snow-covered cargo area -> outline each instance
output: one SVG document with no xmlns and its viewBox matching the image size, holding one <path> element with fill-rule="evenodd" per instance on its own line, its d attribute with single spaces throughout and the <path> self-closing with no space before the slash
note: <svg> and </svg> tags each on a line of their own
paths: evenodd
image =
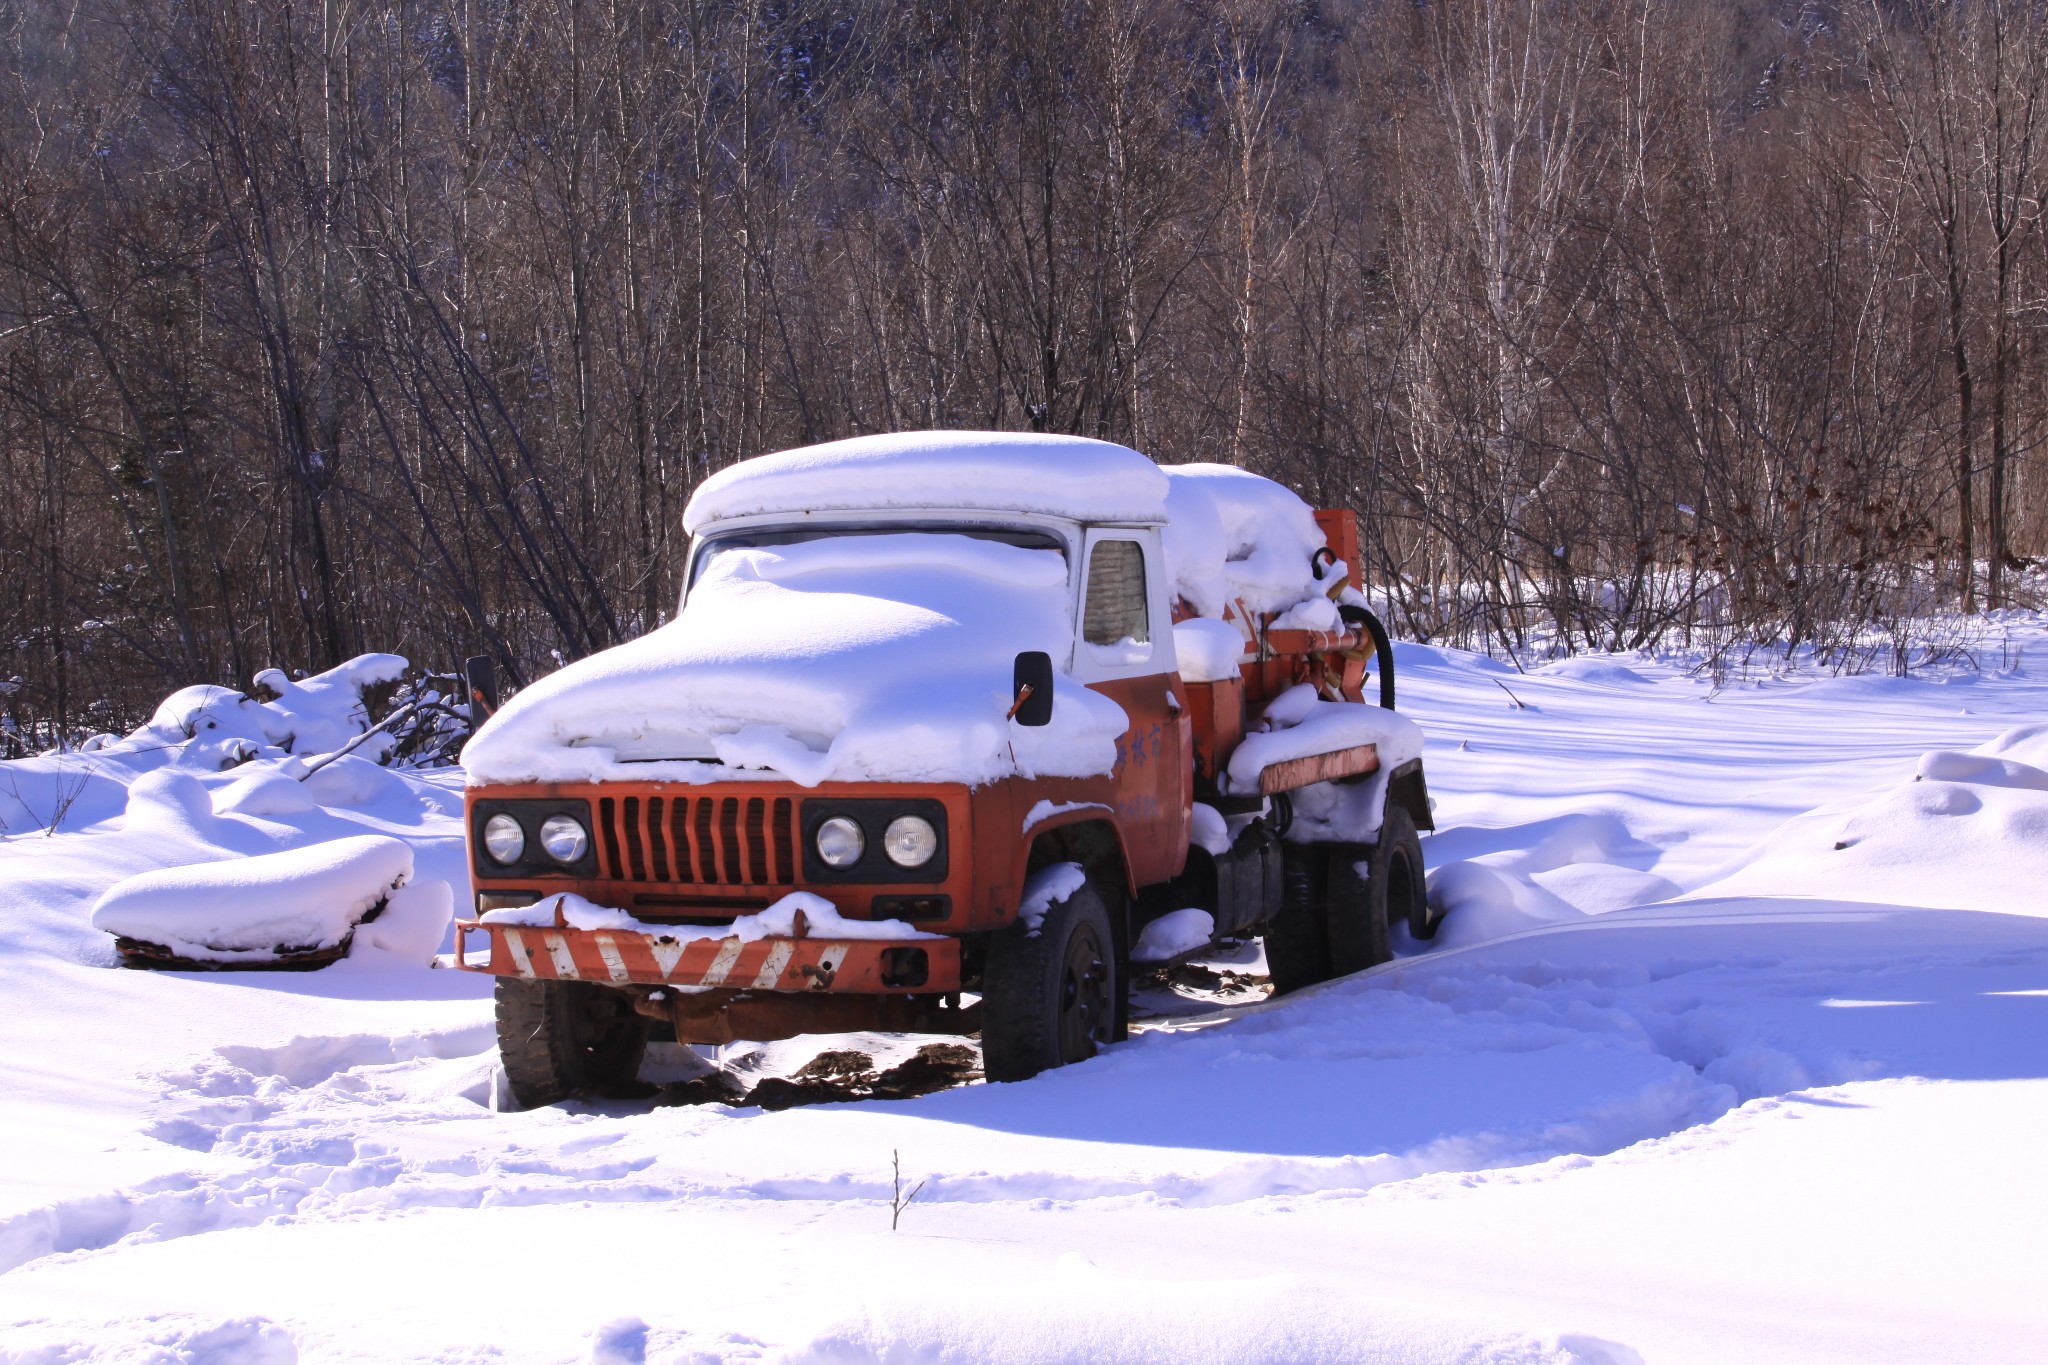
<svg viewBox="0 0 2048 1365">
<path fill-rule="evenodd" d="M 496 1107 L 488 981 L 445 969 L 200 975 L 114 971 L 91 906 L 159 848 L 218 858 L 304 838 L 390 833 L 466 897 L 453 815 L 391 800 L 293 813 L 281 788 L 193 768 L 208 809 L 144 792 L 136 820 L 100 793 L 92 820 L 0 839 L 0 1096 L 0 1361 L 1009 1362 L 1654 1362 L 2032 1362 L 2047 1335 L 2048 923 L 2043 902 L 2048 630 L 2036 617 L 2001 622 L 2016 668 L 1908 678 L 1802 678 L 1716 689 L 1679 659 L 1603 658 L 1516 670 L 1459 652 L 1397 645 L 1405 713 L 1427 729 L 1439 831 L 1422 841 L 1447 921 L 1426 950 L 1397 930 L 1397 961 L 1278 1003 L 1217 1005 L 1143 1022 L 1133 1042 L 1031 1083 L 800 1109 L 666 1105 L 702 1061 L 671 1047 L 649 1069 L 663 1095 L 510 1114 Z M 723 1049 L 733 1075 L 787 1075 L 831 1049 L 894 1059 L 916 1044 L 868 1034 Z M 891 1232 L 892 1155 L 917 1195 Z M 367 765 L 409 793 L 422 783 Z"/>
<path fill-rule="evenodd" d="M 1163 539 L 1168 568 L 1178 593 L 1200 617 L 1219 617 L 1238 600 L 1253 613 L 1280 612 L 1306 600 L 1321 600 L 1330 585 L 1349 572 L 1340 565 L 1326 582 L 1315 577 L 1311 560 L 1326 543 L 1310 506 L 1285 485 L 1232 466 L 1199 463 L 1164 467 L 1170 481 Z"/>
</svg>

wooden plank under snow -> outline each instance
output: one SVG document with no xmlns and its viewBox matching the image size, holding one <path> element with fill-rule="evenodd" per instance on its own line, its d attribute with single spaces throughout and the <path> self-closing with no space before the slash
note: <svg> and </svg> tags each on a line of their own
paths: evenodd
<svg viewBox="0 0 2048 1365">
<path fill-rule="evenodd" d="M 1314 783 L 1371 773 L 1379 767 L 1376 744 L 1368 743 L 1346 749 L 1269 764 L 1261 772 L 1259 786 L 1260 794 L 1269 795 L 1289 791 Z"/>
</svg>

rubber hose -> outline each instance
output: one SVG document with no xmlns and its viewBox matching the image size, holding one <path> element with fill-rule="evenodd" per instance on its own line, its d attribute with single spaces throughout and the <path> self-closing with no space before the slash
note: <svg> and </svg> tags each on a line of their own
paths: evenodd
<svg viewBox="0 0 2048 1365">
<path fill-rule="evenodd" d="M 1340 617 L 1347 625 L 1364 627 L 1370 635 L 1374 643 L 1379 672 L 1380 707 L 1390 710 L 1396 709 L 1395 671 L 1390 638 L 1384 626 L 1376 616 L 1366 608 L 1348 604 L 1339 604 Z"/>
</svg>

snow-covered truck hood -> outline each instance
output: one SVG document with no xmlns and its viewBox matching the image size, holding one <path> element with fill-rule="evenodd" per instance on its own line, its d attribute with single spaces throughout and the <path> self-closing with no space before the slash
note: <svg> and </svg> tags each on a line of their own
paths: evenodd
<svg viewBox="0 0 2048 1365">
<path fill-rule="evenodd" d="M 809 786 L 830 780 L 989 782 L 1011 775 L 1083 776 L 1110 772 L 1127 716 L 1114 703 L 1065 676 L 1058 679 L 1052 723 L 1029 729 L 1007 721 L 1015 654 L 1044 649 L 1059 663 L 1068 658 L 1072 640 L 1066 560 L 1059 552 L 935 532 L 905 532 L 723 551 L 704 568 L 677 620 L 636 640 L 571 665 L 521 691 L 482 728 L 463 754 L 471 785 L 621 779 L 703 782 L 775 775 Z"/>
</svg>

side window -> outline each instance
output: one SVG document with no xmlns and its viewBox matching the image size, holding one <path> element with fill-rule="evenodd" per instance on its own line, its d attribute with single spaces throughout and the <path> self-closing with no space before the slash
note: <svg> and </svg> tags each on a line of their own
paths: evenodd
<svg viewBox="0 0 2048 1365">
<path fill-rule="evenodd" d="M 1142 548 L 1136 540 L 1098 540 L 1089 557 L 1082 631 L 1084 640 L 1091 645 L 1113 646 L 1127 640 L 1145 644 L 1150 641 L 1146 583 Z"/>
</svg>

